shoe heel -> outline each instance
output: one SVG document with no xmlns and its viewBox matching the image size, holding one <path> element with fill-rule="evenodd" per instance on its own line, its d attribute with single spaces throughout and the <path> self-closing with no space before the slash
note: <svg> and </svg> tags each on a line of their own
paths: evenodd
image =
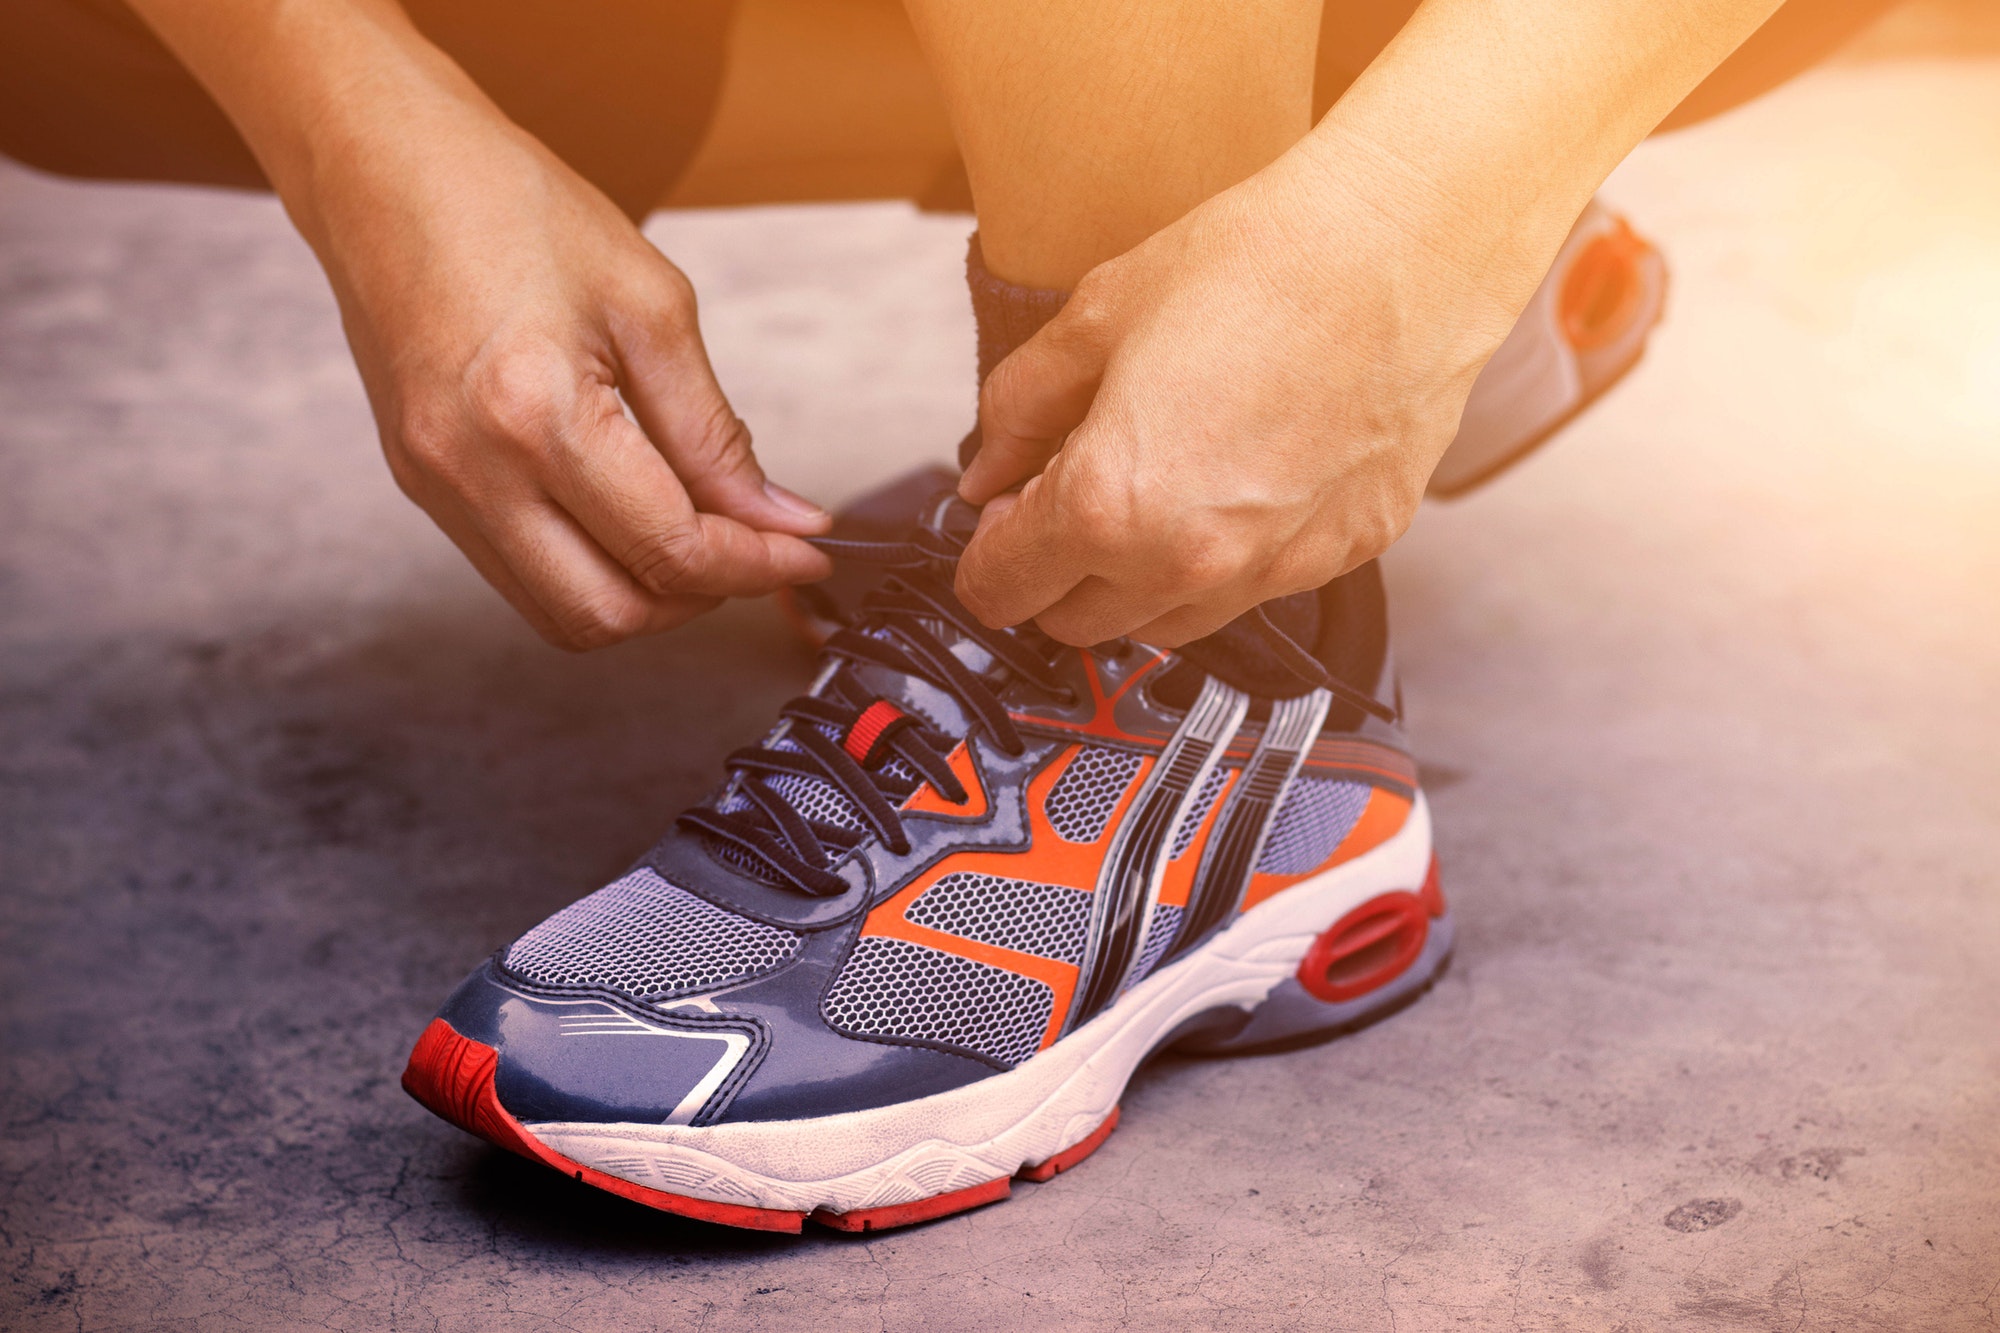
<svg viewBox="0 0 2000 1333">
<path fill-rule="evenodd" d="M 1393 1012 L 1425 991 L 1448 964 L 1455 928 L 1439 887 L 1437 863 L 1433 857 L 1423 886 L 1417 893 L 1397 892 L 1380 895 L 1348 913 L 1313 940 L 1295 974 L 1279 983 L 1240 1025 L 1205 1022 L 1176 1041 L 1174 1049 L 1193 1054 L 1228 1054 L 1306 1044 L 1335 1036 Z"/>
</svg>

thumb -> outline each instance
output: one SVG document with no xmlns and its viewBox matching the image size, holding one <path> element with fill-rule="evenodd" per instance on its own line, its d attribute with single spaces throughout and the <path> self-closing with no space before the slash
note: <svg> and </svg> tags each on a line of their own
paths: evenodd
<svg viewBox="0 0 2000 1333">
<path fill-rule="evenodd" d="M 1026 623 L 1060 600 L 1087 575 L 1078 551 L 1062 540 L 1067 528 L 1060 489 L 1061 467 L 1035 477 L 1017 494 L 1003 495 L 984 507 L 977 529 L 959 561 L 954 588 L 962 603 L 983 623 L 996 628 Z"/>
<path fill-rule="evenodd" d="M 1072 430 L 1084 421 L 1102 378 L 1110 347 L 1104 321 L 1081 290 L 1049 324 L 995 367 L 982 387 L 979 412 L 981 446 L 960 481 L 960 496 L 970 503 L 984 504 L 1041 472 Z"/>
</svg>

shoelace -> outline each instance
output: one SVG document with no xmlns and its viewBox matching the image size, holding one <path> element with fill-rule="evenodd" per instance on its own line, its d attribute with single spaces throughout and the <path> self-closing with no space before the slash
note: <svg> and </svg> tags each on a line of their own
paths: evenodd
<svg viewBox="0 0 2000 1333">
<path fill-rule="evenodd" d="M 688 810 L 679 821 L 737 854 L 776 881 L 815 896 L 837 896 L 850 886 L 828 868 L 871 833 L 899 856 L 911 848 L 897 807 L 926 782 L 948 802 L 962 805 L 970 796 L 948 763 L 958 739 L 873 694 L 851 668 L 868 664 L 924 681 L 950 695 L 999 750 L 1016 757 L 1026 746 L 998 692 L 1014 681 L 1024 681 L 1059 701 L 1074 702 L 1074 694 L 1023 631 L 987 628 L 965 610 L 939 572 L 954 567 L 963 542 L 927 526 L 910 542 L 869 542 L 822 539 L 814 543 L 828 554 L 883 565 L 894 572 L 865 597 L 853 622 L 826 641 L 820 678 L 811 692 L 791 700 L 780 710 L 781 723 L 761 744 L 736 750 L 724 762 L 730 778 L 717 802 Z M 771 783 L 786 776 L 829 784 L 857 810 L 864 827 L 856 829 L 809 817 Z M 983 676 L 969 668 L 925 622 L 942 622 L 989 654 L 996 668 Z"/>
<path fill-rule="evenodd" d="M 679 822 L 735 853 L 730 859 L 813 896 L 838 896 L 849 886 L 828 868 L 872 833 L 899 856 L 911 847 L 897 808 L 925 782 L 949 802 L 962 805 L 969 796 L 948 762 L 959 740 L 871 692 L 851 668 L 868 664 L 926 682 L 950 695 L 1003 753 L 1018 757 L 1026 746 L 998 692 L 1012 681 L 1024 681 L 1065 705 L 1076 699 L 1026 630 L 989 629 L 962 607 L 946 578 L 964 549 L 964 539 L 925 524 L 910 541 L 890 542 L 815 539 L 826 554 L 882 565 L 893 572 L 864 599 L 853 623 L 832 635 L 821 652 L 825 664 L 812 691 L 791 700 L 780 711 L 781 723 L 761 744 L 736 750 L 724 762 L 730 776 L 720 800 L 682 813 Z M 1393 725 L 1398 714 L 1367 694 L 1331 676 L 1319 660 L 1281 631 L 1259 607 L 1251 625 L 1299 678 Z M 861 829 L 811 818 L 769 780 L 787 777 L 828 784 L 859 812 Z M 998 681 L 973 671 L 925 623 L 941 621 L 990 655 Z"/>
</svg>

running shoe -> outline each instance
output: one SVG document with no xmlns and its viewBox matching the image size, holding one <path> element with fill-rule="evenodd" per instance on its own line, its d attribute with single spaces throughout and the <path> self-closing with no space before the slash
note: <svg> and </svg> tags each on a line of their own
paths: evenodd
<svg viewBox="0 0 2000 1333">
<path fill-rule="evenodd" d="M 1475 380 L 1455 438 L 1430 478 L 1427 494 L 1450 499 L 1476 488 L 1524 458 L 1621 380 L 1642 358 L 1649 335 L 1664 313 L 1668 274 L 1662 255 L 1623 219 L 1593 200 L 1580 216 L 1550 270 L 1508 336 Z"/>
<path fill-rule="evenodd" d="M 745 1228 L 871 1230 L 919 1222 L 1007 1197 L 1015 1180 L 1045 1181 L 1083 1160 L 1113 1131 L 1128 1078 L 1163 1047 L 1220 1053 L 1312 1042 L 1381 1016 L 1418 995 L 1445 964 L 1453 933 L 1433 865 L 1429 814 L 1400 725 L 1379 574 L 1372 563 L 1319 591 L 1267 604 L 1217 635 L 1172 652 L 1122 640 L 1079 651 L 1026 629 L 985 628 L 952 595 L 954 565 L 977 515 L 946 493 L 904 539 L 831 543 L 842 558 L 887 570 L 825 643 L 816 677 L 761 740 L 728 756 L 717 788 L 623 876 L 549 917 L 489 958 L 451 995 L 415 1045 L 402 1084 L 418 1101 L 451 1123 L 584 1182 L 672 1213 Z"/>
</svg>

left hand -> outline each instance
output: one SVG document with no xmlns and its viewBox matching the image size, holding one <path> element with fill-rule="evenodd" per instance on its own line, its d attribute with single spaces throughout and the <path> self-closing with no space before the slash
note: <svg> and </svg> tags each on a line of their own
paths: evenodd
<svg viewBox="0 0 2000 1333">
<path fill-rule="evenodd" d="M 1384 551 L 1409 525 L 1431 471 L 1454 435 L 1471 385 L 1541 276 L 1530 256 L 1472 207 L 1444 207 L 1436 193 L 1359 151 L 1335 170 L 1287 157 L 1087 274 L 1058 318 L 993 371 L 981 395 L 982 448 L 960 484 L 963 497 L 987 508 L 959 567 L 958 594 L 980 619 L 997 627 L 1033 620 L 1054 639 L 1082 646 L 1126 635 L 1169 648 L 1211 632 L 1263 600 L 1320 586 Z"/>
</svg>

